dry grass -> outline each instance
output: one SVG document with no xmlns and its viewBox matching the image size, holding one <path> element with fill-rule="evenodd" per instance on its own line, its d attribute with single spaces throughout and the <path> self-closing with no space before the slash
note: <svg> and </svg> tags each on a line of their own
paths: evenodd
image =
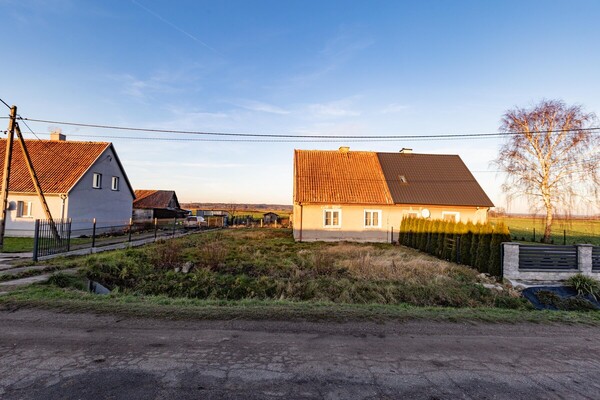
<svg viewBox="0 0 600 400">
<path fill-rule="evenodd" d="M 457 265 L 406 248 L 388 247 L 384 248 L 366 245 L 343 243 L 338 245 L 326 248 L 320 251 L 323 258 L 335 260 L 336 267 L 346 268 L 353 278 L 368 280 L 380 280 L 403 281 L 409 283 L 428 283 L 442 281 L 461 275 L 475 279 L 477 275 L 476 271 L 470 268 Z"/>
</svg>

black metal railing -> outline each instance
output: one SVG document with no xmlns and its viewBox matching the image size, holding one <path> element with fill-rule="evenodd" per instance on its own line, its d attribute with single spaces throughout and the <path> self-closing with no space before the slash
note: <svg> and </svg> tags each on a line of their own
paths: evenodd
<svg viewBox="0 0 600 400">
<path fill-rule="evenodd" d="M 104 247 L 132 241 L 166 239 L 186 230 L 182 219 L 157 219 L 143 223 L 130 221 L 102 221 L 94 219 L 89 220 L 67 221 L 53 222 L 56 229 L 52 228 L 52 223 L 46 220 L 36 220 L 34 238 L 33 260 L 36 261 L 40 257 L 63 253 L 73 250 L 79 250 L 89 248 Z"/>
<path fill-rule="evenodd" d="M 66 252 L 70 251 L 71 219 L 67 220 L 60 220 L 56 221 L 40 220 L 35 220 L 34 245 L 33 253 L 34 255 L 34 262 L 39 257 Z"/>
</svg>

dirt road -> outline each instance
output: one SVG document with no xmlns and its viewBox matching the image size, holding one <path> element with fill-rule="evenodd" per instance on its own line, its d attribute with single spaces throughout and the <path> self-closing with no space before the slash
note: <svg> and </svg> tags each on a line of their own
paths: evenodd
<svg viewBox="0 0 600 400">
<path fill-rule="evenodd" d="M 189 322 L 125 318 L 83 314 L 63 314 L 38 310 L 19 310 L 14 312 L 0 311 L 0 399 L 264 399 L 375 399 L 380 398 L 471 399 L 600 398 L 600 328 L 579 326 L 460 324 L 417 321 L 405 323 L 328 323 L 225 321 Z"/>
</svg>

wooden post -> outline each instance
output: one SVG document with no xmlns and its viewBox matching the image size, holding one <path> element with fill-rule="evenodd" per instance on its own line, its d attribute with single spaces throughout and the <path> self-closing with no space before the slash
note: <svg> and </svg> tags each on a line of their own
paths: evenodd
<svg viewBox="0 0 600 400">
<path fill-rule="evenodd" d="M 34 235 L 33 256 L 33 261 L 36 262 L 38 261 L 39 244 L 39 240 L 40 220 L 36 218 L 35 222 Z"/>
<path fill-rule="evenodd" d="M 15 123 L 15 130 L 20 143 L 25 161 L 28 168 L 35 188 L 45 213 L 47 219 L 48 219 L 50 227 L 55 238 L 60 241 L 61 239 L 53 219 L 38 179 L 35 171 L 29 154 L 26 147 L 25 141 L 20 130 L 18 123 Z"/>
<path fill-rule="evenodd" d="M 3 175 L 2 192 L 2 201 L 0 202 L 2 209 L 0 217 L 0 249 L 2 249 L 4 238 L 8 201 L 9 185 L 11 166 L 15 123 L 17 111 L 17 106 L 12 106 L 10 110 L 10 116 L 7 133 L 5 156 Z"/>
<path fill-rule="evenodd" d="M 95 247 L 96 237 L 96 218 L 93 218 L 92 236 L 92 246 L 90 247 L 94 248 Z"/>
<path fill-rule="evenodd" d="M 132 232 L 133 221 L 132 218 L 130 218 L 129 223 L 128 241 L 129 242 L 131 242 Z"/>
</svg>

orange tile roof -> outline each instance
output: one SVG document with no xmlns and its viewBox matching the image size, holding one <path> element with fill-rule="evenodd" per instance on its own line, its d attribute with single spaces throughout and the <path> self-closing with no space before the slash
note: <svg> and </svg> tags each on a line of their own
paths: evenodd
<svg viewBox="0 0 600 400">
<path fill-rule="evenodd" d="M 95 161 L 111 144 L 106 142 L 57 141 L 45 140 L 26 140 L 27 148 L 42 189 L 46 193 L 67 193 L 79 180 Z M 14 143 L 11 166 L 9 189 L 12 192 L 35 193 L 34 185 L 24 159 L 20 143 L 15 139 Z M 6 149 L 6 139 L 0 142 L 0 179 L 2 179 Z"/>
<path fill-rule="evenodd" d="M 349 203 L 360 204 L 393 204 L 392 197 L 387 187 L 376 153 L 355 151 L 350 152 L 306 150 L 295 150 L 295 179 L 294 202 L 299 203 L 314 203 L 337 204 Z"/>
</svg>

